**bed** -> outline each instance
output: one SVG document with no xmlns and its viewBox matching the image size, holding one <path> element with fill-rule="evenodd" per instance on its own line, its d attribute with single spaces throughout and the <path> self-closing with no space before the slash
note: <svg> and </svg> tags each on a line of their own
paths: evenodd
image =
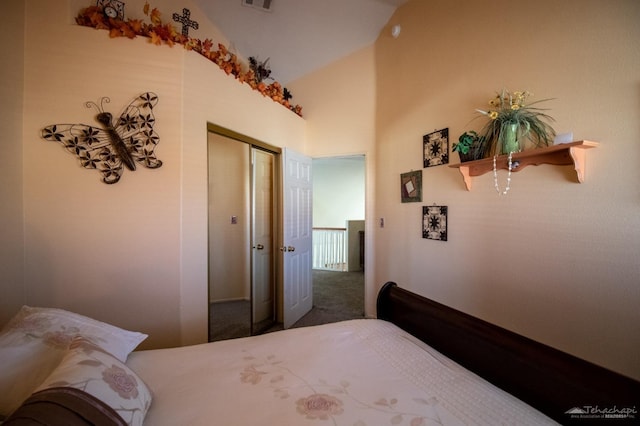
<svg viewBox="0 0 640 426">
<path fill-rule="evenodd" d="M 601 424 L 607 418 L 614 424 L 638 421 L 636 407 L 640 406 L 640 383 L 402 289 L 394 283 L 387 283 L 380 290 L 377 303 L 378 318 L 353 320 L 310 327 L 291 329 L 263 335 L 184 347 L 130 352 L 124 362 L 109 357 L 111 353 L 93 339 L 77 335 L 60 364 L 7 421 L 7 425 L 30 424 L 19 422 L 50 409 L 50 400 L 78 400 L 77 392 L 68 396 L 65 391 L 75 387 L 94 395 L 69 410 L 92 418 L 91 424 L 194 425 L 301 425 L 310 424 L 353 425 L 490 425 Z M 120 371 L 118 400 L 102 404 L 101 392 L 113 392 L 114 385 L 106 386 L 105 366 Z M 99 385 L 104 387 L 93 391 L 90 387 Z"/>
</svg>

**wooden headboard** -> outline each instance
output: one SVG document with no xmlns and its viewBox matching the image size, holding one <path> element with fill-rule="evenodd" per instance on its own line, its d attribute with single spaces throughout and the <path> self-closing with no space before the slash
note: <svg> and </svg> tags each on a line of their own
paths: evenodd
<svg viewBox="0 0 640 426">
<path fill-rule="evenodd" d="M 403 289 L 389 281 L 380 290 L 377 301 L 377 318 L 392 322 L 458 363 L 525 402 L 562 424 L 619 424 L 621 419 L 603 419 L 603 410 L 609 410 L 612 415 L 625 411 L 636 418 L 626 418 L 622 423 L 640 421 L 640 382 L 634 380 L 561 351 Z M 566 413 L 574 408 L 583 409 L 594 416 Z"/>
</svg>

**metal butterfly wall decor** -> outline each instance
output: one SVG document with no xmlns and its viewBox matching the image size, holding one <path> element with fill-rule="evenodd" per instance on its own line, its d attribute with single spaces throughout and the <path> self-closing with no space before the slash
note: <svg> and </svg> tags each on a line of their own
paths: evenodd
<svg viewBox="0 0 640 426">
<path fill-rule="evenodd" d="M 124 110 L 114 123 L 112 114 L 104 111 L 104 104 L 111 102 L 108 97 L 102 97 L 99 104 L 87 101 L 84 105 L 88 108 L 95 108 L 98 112 L 96 119 L 102 127 L 96 127 L 84 124 L 56 124 L 45 127 L 42 131 L 42 137 L 46 140 L 59 142 L 70 152 L 77 156 L 82 166 L 89 169 L 96 169 L 102 174 L 104 183 L 113 184 L 119 182 L 125 167 L 133 172 L 136 168 L 136 162 L 148 168 L 154 169 L 161 167 L 162 161 L 156 158 L 154 151 L 159 141 L 159 135 L 154 131 L 155 120 L 153 109 L 158 101 L 158 97 L 155 93 L 147 92 L 135 98 Z"/>
</svg>

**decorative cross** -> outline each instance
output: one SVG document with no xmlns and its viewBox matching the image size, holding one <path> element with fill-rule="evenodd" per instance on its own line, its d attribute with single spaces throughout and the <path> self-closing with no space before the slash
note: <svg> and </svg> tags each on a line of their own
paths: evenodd
<svg viewBox="0 0 640 426">
<path fill-rule="evenodd" d="M 183 15 L 181 16 L 177 13 L 173 13 L 173 20 L 182 24 L 182 35 L 183 35 L 188 37 L 189 27 L 193 28 L 197 30 L 199 26 L 198 22 L 190 20 L 190 10 L 186 8 L 183 8 Z"/>
</svg>

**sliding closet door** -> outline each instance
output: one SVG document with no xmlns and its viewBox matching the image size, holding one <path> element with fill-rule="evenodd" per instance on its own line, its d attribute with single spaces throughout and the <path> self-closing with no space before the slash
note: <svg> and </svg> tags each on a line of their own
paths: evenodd
<svg viewBox="0 0 640 426">
<path fill-rule="evenodd" d="M 209 293 L 210 340 L 218 340 L 235 337 L 249 336 L 251 332 L 251 268 L 250 229 L 251 225 L 250 194 L 250 157 L 250 146 L 227 137 L 209 132 L 208 142 L 209 160 Z"/>
<path fill-rule="evenodd" d="M 252 238 L 252 295 L 253 317 L 253 333 L 258 332 L 272 325 L 275 319 L 275 279 L 274 256 L 275 239 L 274 220 L 274 192 L 275 158 L 274 154 L 260 149 L 252 148 L 252 184 L 252 193 L 253 197 L 252 208 L 253 223 Z"/>
<path fill-rule="evenodd" d="M 277 154 L 268 149 L 229 135 L 210 131 L 208 139 L 209 161 L 209 317 L 210 341 L 246 336 L 259 333 L 272 326 L 275 321 L 276 301 L 276 272 L 275 263 L 277 195 L 276 181 L 277 171 Z"/>
</svg>

